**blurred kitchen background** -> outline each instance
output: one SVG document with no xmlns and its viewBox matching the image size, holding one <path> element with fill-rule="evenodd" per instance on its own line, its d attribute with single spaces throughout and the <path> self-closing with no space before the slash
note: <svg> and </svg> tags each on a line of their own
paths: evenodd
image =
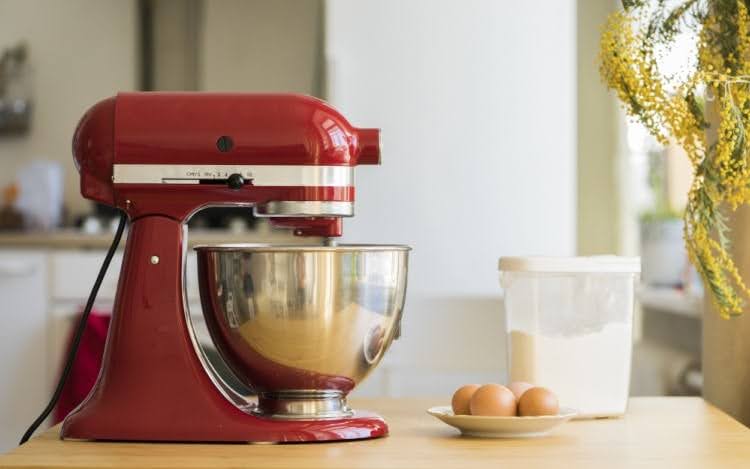
<svg viewBox="0 0 750 469">
<path fill-rule="evenodd" d="M 70 148 L 74 126 L 88 106 L 121 90 L 189 90 L 304 93 L 327 99 L 357 125 L 383 128 L 383 165 L 357 170 L 356 217 L 345 221 L 345 242 L 402 243 L 414 246 L 402 334 L 378 369 L 355 393 L 373 396 L 449 395 L 458 384 L 505 380 L 505 334 L 496 259 L 502 255 L 582 255 L 611 253 L 643 256 L 643 280 L 639 293 L 631 394 L 701 394 L 700 349 L 702 291 L 682 248 L 680 215 L 691 176 L 688 163 L 678 149 L 658 147 L 639 126 L 629 123 L 600 81 L 596 63 L 600 25 L 617 4 L 614 0 L 461 0 L 0 0 L 0 315 L 0 452 L 11 447 L 49 399 L 74 322 L 86 299 L 111 239 L 115 213 L 81 198 Z M 190 223 L 190 243 L 245 242 L 290 242 L 290 233 L 274 230 L 245 210 L 202 211 Z M 92 331 L 82 354 L 99 354 L 120 268 L 117 256 L 99 294 L 95 314 L 103 328 Z M 188 261 L 188 298 L 199 334 L 204 338 L 192 256 Z M 93 380 L 95 369 L 80 380 Z"/>
</svg>

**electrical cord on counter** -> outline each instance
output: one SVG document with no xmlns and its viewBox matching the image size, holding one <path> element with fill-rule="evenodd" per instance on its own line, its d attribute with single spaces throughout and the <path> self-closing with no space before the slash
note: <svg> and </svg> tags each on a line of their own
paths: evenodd
<svg viewBox="0 0 750 469">
<path fill-rule="evenodd" d="M 28 441 L 33 434 L 49 415 L 57 404 L 72 368 L 77 351 L 87 324 L 87 320 L 92 309 L 101 284 L 110 264 L 113 256 L 119 244 L 127 222 L 127 215 L 122 211 L 116 232 L 111 245 L 106 255 L 90 294 L 87 302 L 75 331 L 74 337 L 65 361 L 65 365 L 55 389 L 52 397 L 43 411 L 30 426 L 20 440 L 19 445 L 21 445 Z"/>
</svg>

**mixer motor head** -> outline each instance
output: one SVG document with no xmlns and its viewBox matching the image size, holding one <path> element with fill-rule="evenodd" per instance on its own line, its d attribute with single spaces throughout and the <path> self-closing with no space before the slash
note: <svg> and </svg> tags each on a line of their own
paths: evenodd
<svg viewBox="0 0 750 469">
<path fill-rule="evenodd" d="M 139 92 L 118 94 L 93 106 L 80 121 L 73 140 L 74 157 L 81 176 L 81 192 L 86 198 L 124 210 L 133 218 L 148 215 L 164 215 L 184 221 L 202 208 L 218 205 L 252 206 L 256 216 L 270 218 L 275 225 L 291 228 L 297 236 L 341 236 L 342 218 L 354 215 L 354 166 L 380 163 L 379 129 L 355 129 L 341 114 L 324 102 L 308 96 L 285 94 L 260 94 Z"/>
</svg>

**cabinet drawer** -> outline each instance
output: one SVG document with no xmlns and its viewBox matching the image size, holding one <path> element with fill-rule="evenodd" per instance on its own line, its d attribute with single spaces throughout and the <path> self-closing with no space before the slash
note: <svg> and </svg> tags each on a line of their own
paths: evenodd
<svg viewBox="0 0 750 469">
<path fill-rule="evenodd" d="M 53 301 L 85 301 L 88 297 L 106 254 L 106 251 L 59 251 L 52 254 L 51 259 L 51 280 Z M 118 251 L 113 258 L 98 294 L 97 300 L 112 300 L 115 296 L 122 258 L 122 253 Z"/>
<path fill-rule="evenodd" d="M 74 301 L 83 302 L 87 299 L 105 256 L 106 251 L 56 251 L 51 257 L 51 273 L 52 295 L 53 301 Z M 113 258 L 97 297 L 98 301 L 114 300 L 122 261 L 122 251 L 118 251 Z M 192 300 L 199 300 L 197 285 L 197 266 L 194 252 L 188 254 L 187 270 L 188 298 Z"/>
</svg>

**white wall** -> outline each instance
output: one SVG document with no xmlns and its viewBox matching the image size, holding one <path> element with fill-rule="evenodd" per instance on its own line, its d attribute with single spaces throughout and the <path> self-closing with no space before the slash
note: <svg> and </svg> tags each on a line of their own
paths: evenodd
<svg viewBox="0 0 750 469">
<path fill-rule="evenodd" d="M 573 255 L 576 241 L 575 78 L 576 74 L 575 1 L 399 1 L 329 0 L 326 5 L 326 48 L 330 100 L 356 125 L 382 127 L 384 150 L 382 166 L 360 168 L 357 173 L 357 215 L 344 223 L 346 241 L 404 243 L 413 246 L 402 340 L 395 344 L 381 369 L 365 386 L 364 393 L 387 391 L 391 394 L 444 394 L 463 381 L 504 379 L 504 333 L 496 266 L 499 255 Z"/>
<path fill-rule="evenodd" d="M 135 89 L 137 72 L 136 5 L 134 0 L 71 0 L 61 1 L 39 0 L 0 0 L 0 49 L 24 40 L 28 42 L 30 63 L 33 68 L 33 82 L 35 106 L 31 131 L 26 137 L 0 137 L 0 186 L 12 182 L 19 167 L 34 158 L 57 160 L 65 167 L 65 201 L 72 211 L 80 213 L 90 206 L 80 195 L 78 174 L 74 166 L 71 151 L 71 141 L 76 124 L 86 109 L 99 100 L 123 90 Z"/>
</svg>

